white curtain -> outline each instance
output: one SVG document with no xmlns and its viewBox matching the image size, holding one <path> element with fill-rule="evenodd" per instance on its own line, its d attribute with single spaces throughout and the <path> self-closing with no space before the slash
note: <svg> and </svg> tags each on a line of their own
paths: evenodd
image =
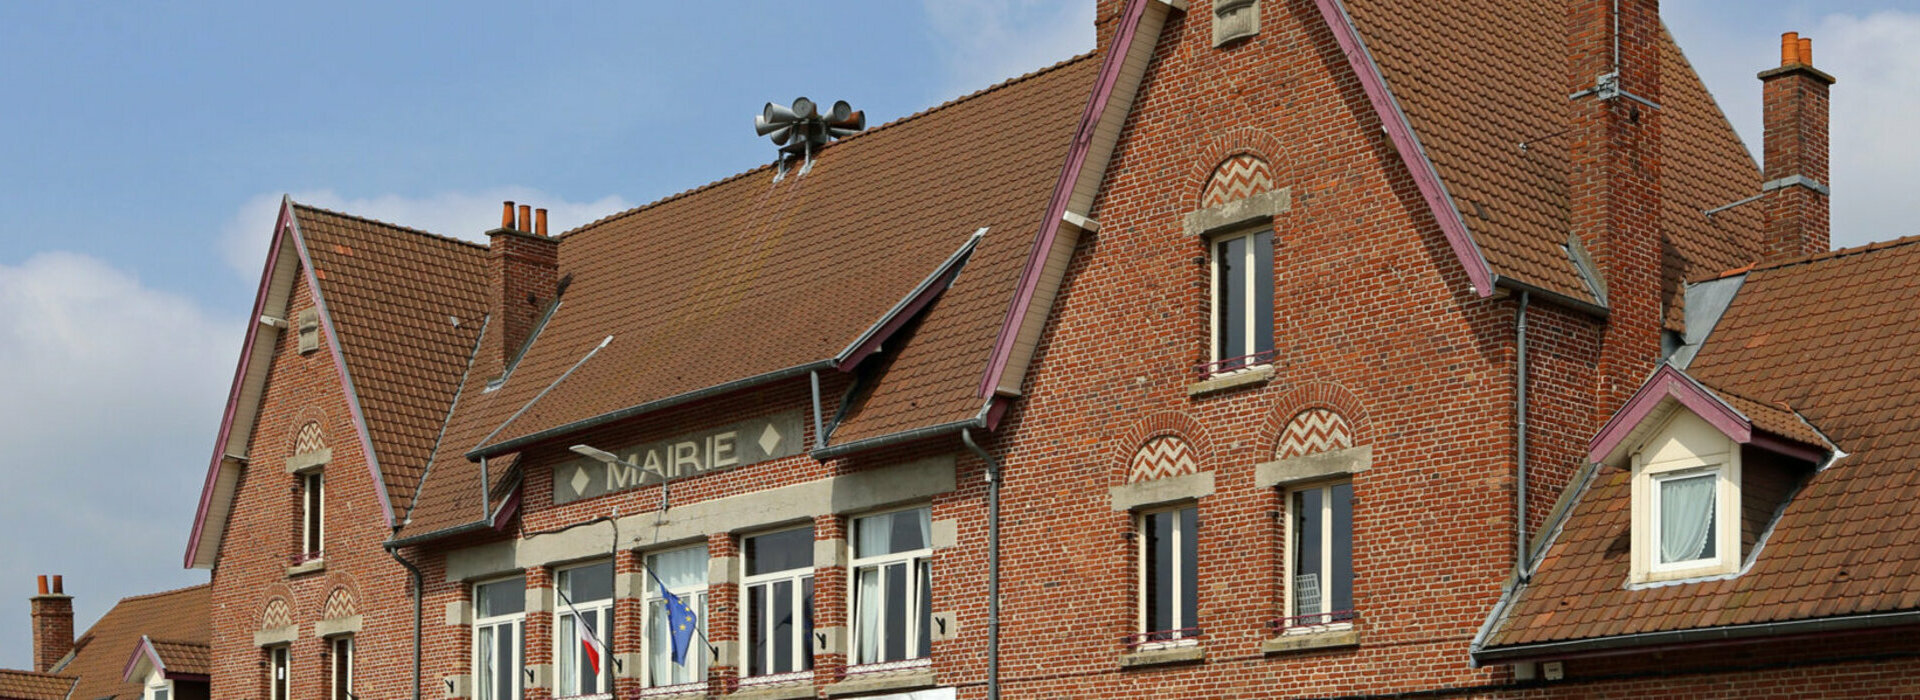
<svg viewBox="0 0 1920 700">
<path fill-rule="evenodd" d="M 874 556 L 889 553 L 891 549 L 891 535 L 893 528 L 893 519 L 897 514 L 889 513 L 859 519 L 857 528 L 855 548 L 855 555 L 859 557 Z"/>
<path fill-rule="evenodd" d="M 706 586 L 708 561 L 707 550 L 704 545 L 661 553 L 649 557 L 648 567 L 675 595 L 685 598 L 692 589 Z M 648 579 L 647 588 L 657 590 L 657 584 Z"/>
<path fill-rule="evenodd" d="M 880 660 L 880 634 L 882 618 L 881 593 L 882 589 L 882 567 L 863 568 L 858 572 L 857 647 L 855 663 L 870 663 Z"/>
<path fill-rule="evenodd" d="M 931 547 L 930 522 L 930 510 L 925 508 L 912 511 L 908 513 L 911 517 L 915 517 L 917 522 L 920 546 L 923 548 Z"/>
<path fill-rule="evenodd" d="M 1704 558 L 1712 535 L 1714 511 L 1716 476 L 1705 476 L 1670 479 L 1659 482 L 1661 531 L 1660 535 L 1661 563 L 1680 562 Z"/>
</svg>

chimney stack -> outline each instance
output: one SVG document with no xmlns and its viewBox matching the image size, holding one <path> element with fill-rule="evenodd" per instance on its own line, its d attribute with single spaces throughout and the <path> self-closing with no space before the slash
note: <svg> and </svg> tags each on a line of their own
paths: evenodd
<svg viewBox="0 0 1920 700">
<path fill-rule="evenodd" d="M 547 235 L 547 210 L 518 205 L 508 200 L 503 206 L 501 228 L 489 232 L 489 321 L 485 336 L 482 358 L 492 378 L 501 376 L 526 343 L 541 315 L 558 294 L 558 240 Z"/>
<path fill-rule="evenodd" d="M 1594 408 L 1600 421 L 1621 407 L 1660 359 L 1663 324 L 1661 214 L 1663 196 L 1661 83 L 1662 35 L 1659 0 L 1573 0 L 1568 6 L 1569 181 L 1570 222 L 1575 244 L 1589 254 L 1600 293 L 1609 311 L 1599 352 Z"/>
<path fill-rule="evenodd" d="M 1780 66 L 1757 74 L 1763 85 L 1764 132 L 1765 256 L 1768 260 L 1789 259 L 1826 251 L 1830 246 L 1829 201 L 1829 88 L 1836 79 L 1812 66 L 1812 41 L 1790 31 L 1782 35 Z"/>
<path fill-rule="evenodd" d="M 40 575 L 38 579 L 38 594 L 30 599 L 33 642 L 33 669 L 37 672 L 47 672 L 73 650 L 75 636 L 71 597 L 63 593 L 62 576 L 51 576 L 51 586 L 47 575 Z"/>
</svg>

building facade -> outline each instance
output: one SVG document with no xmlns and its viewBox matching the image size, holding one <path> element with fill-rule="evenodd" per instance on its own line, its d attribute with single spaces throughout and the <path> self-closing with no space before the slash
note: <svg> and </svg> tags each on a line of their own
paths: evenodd
<svg viewBox="0 0 1920 700">
<path fill-rule="evenodd" d="M 823 147 L 551 237 L 542 212 L 509 203 L 485 247 L 288 202 L 283 207 L 186 563 L 214 570 L 213 697 L 682 698 L 1483 695 L 1746 695 L 1799 677 L 1862 694 L 1913 694 L 1915 577 L 1893 556 L 1869 580 L 1878 604 L 1767 617 L 1800 623 L 1729 634 L 1718 617 L 1668 620 L 1669 637 L 1640 637 L 1660 600 L 1741 577 L 1733 552 L 1759 552 L 1823 460 L 1866 449 L 1773 402 L 1820 402 L 1779 388 L 1719 376 L 1731 398 L 1725 439 L 1754 448 L 1751 488 L 1713 492 L 1751 509 L 1700 522 L 1705 481 L 1674 481 L 1673 516 L 1618 525 L 1605 512 L 1667 513 L 1644 497 L 1616 506 L 1620 481 L 1695 478 L 1698 463 L 1663 477 L 1634 466 L 1669 442 L 1709 445 L 1719 432 L 1614 429 L 1679 415 L 1651 394 L 1721 365 L 1711 335 L 1732 318 L 1719 274 L 1747 265 L 1788 266 L 1826 250 L 1825 77 L 1799 39 L 1763 79 L 1768 96 L 1766 172 L 1753 162 L 1661 24 L 1654 0 L 1425 4 L 1369 0 L 1099 0 L 1097 51 L 858 134 L 849 114 L 822 117 L 845 132 Z M 1912 505 L 1899 503 L 1855 550 L 1913 549 Z M 1737 604 L 1782 611 L 1812 599 L 1751 577 Z M 1576 582 L 1597 586 L 1576 614 L 1618 626 L 1555 627 Z M 951 135 L 1011 113 L 1024 125 L 1003 139 L 955 141 Z M 1662 560 L 1628 531 L 1726 555 Z M 1886 469 L 1878 488 L 1912 491 L 1913 477 Z M 1843 637 L 1829 646 L 1781 643 L 1814 633 Z M 1597 492 L 1596 462 L 1623 474 Z"/>
</svg>

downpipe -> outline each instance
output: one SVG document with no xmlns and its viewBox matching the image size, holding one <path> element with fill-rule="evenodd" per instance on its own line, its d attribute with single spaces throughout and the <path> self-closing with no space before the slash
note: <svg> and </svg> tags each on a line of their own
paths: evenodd
<svg viewBox="0 0 1920 700">
<path fill-rule="evenodd" d="M 988 669 L 987 700 L 1000 700 L 999 675 L 1000 635 L 1000 492 L 1003 476 L 1000 465 L 971 438 L 971 429 L 963 428 L 960 433 L 963 443 L 984 462 L 988 493 L 989 524 L 988 539 L 989 558 L 988 589 Z"/>
<path fill-rule="evenodd" d="M 422 638 L 423 574 L 415 564 L 400 556 L 397 547 L 387 546 L 387 551 L 391 557 L 408 570 L 412 583 L 413 611 L 413 645 L 411 665 L 412 681 L 411 700 L 422 700 L 421 688 Z"/>
</svg>

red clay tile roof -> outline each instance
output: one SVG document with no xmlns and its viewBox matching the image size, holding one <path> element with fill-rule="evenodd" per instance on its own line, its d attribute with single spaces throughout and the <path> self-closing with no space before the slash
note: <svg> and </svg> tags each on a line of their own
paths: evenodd
<svg viewBox="0 0 1920 700">
<path fill-rule="evenodd" d="M 1784 403 L 1847 454 L 1813 476 L 1786 507 L 1748 570 L 1730 579 L 1628 589 L 1629 472 L 1603 468 L 1577 502 L 1532 579 L 1487 641 L 1489 648 L 1640 633 L 1900 611 L 1920 610 L 1920 437 L 1920 237 L 1754 268 L 1688 372 L 1738 398 L 1736 405 L 1765 430 L 1786 430 Z"/>
<path fill-rule="evenodd" d="M 1566 13 L 1563 3 L 1544 0 L 1446 3 L 1387 0 L 1346 0 L 1345 6 L 1494 273 L 1581 301 L 1594 299 L 1563 247 L 1568 238 L 1567 143 Z M 1760 257 L 1760 208 L 1753 204 L 1706 219 L 1702 211 L 1759 193 L 1760 171 L 1674 41 L 1663 30 L 1662 85 L 1663 123 L 1664 289 L 1671 326 L 1678 319 L 1680 280 L 1747 263 Z"/>
<path fill-rule="evenodd" d="M 62 674 L 80 678 L 71 697 L 76 699 L 139 698 L 144 684 L 123 682 L 127 662 L 143 636 L 203 645 L 210 642 L 209 600 L 210 585 L 204 585 L 122 599 L 86 632 L 77 639 L 75 652 L 68 663 L 57 670 Z"/>
<path fill-rule="evenodd" d="M 471 377 L 403 538 L 478 519 L 477 467 L 464 456 L 497 429 L 491 445 L 718 385 L 833 359 L 948 259 L 979 227 L 990 229 L 950 289 L 929 308 L 910 342 L 888 344 L 894 376 L 882 382 L 886 399 L 866 401 L 846 425 L 853 433 L 941 423 L 976 414 L 983 402 L 977 387 L 1021 266 L 1099 64 L 1089 54 L 839 141 L 823 150 L 811 173 L 776 182 L 767 166 L 598 221 L 563 235 L 559 248 L 561 272 L 574 278 L 558 309 L 501 389 L 483 392 L 485 377 Z M 1010 114 L 1021 115 L 1022 127 L 992 139 L 954 138 Z M 613 340 L 539 401 L 532 400 L 609 336 Z M 494 462 L 497 481 L 507 471 Z"/>
<path fill-rule="evenodd" d="M 211 659 L 210 646 L 204 642 L 186 642 L 149 639 L 151 646 L 160 659 L 167 672 L 206 675 L 210 674 Z"/>
<path fill-rule="evenodd" d="M 77 679 L 69 676 L 14 670 L 0 670 L 0 700 L 66 700 Z"/>
<path fill-rule="evenodd" d="M 486 247 L 399 226 L 296 204 L 295 215 L 315 269 L 320 272 L 319 286 L 340 343 L 398 521 L 410 505 L 472 351 L 486 312 Z"/>
</svg>

